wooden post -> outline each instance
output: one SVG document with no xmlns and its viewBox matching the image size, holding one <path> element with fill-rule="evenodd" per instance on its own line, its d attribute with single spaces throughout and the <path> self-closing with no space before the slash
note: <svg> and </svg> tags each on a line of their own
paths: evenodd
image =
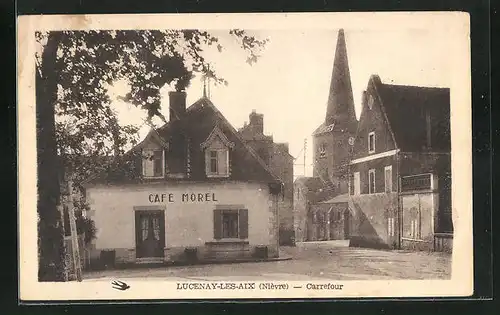
<svg viewBox="0 0 500 315">
<path fill-rule="evenodd" d="M 63 231 L 63 241 L 64 239 L 65 234 L 64 215 L 64 206 L 65 202 L 64 195 L 61 195 L 61 201 L 59 205 L 57 206 L 59 211 L 61 215 L 61 223 Z M 69 273 L 66 267 L 64 273 L 64 281 L 68 281 L 69 277 Z M 65 246 L 65 241 L 64 244 Z"/>
<path fill-rule="evenodd" d="M 80 256 L 77 231 L 76 224 L 76 219 L 74 209 L 72 194 L 73 190 L 72 189 L 72 182 L 68 180 L 68 206 L 71 235 L 72 247 L 72 253 L 73 263 L 77 281 L 82 282 L 82 276 Z"/>
</svg>

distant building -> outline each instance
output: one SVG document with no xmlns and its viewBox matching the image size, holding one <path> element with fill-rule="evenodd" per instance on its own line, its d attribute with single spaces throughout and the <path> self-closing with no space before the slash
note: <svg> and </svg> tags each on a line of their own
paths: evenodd
<svg viewBox="0 0 500 315">
<path fill-rule="evenodd" d="M 326 229 L 326 224 L 321 224 L 319 217 L 323 217 L 322 213 L 319 216 L 316 212 L 316 207 L 317 203 L 328 199 L 333 193 L 332 188 L 324 183 L 319 177 L 298 177 L 294 183 L 294 213 L 293 211 L 294 222 L 295 238 L 297 242 L 312 241 L 322 239 L 325 232 L 321 232 Z"/>
<path fill-rule="evenodd" d="M 402 248 L 442 250 L 450 250 L 453 227 L 451 217 L 451 175 L 450 98 L 449 89 L 383 84 L 378 76 L 374 75 L 370 79 L 366 90 L 363 94 L 362 110 L 355 141 L 350 169 L 350 207 L 352 216 L 349 234 L 351 242 L 362 245 Z"/>
<path fill-rule="evenodd" d="M 346 198 L 334 198 L 342 195 L 347 196 L 348 190 L 348 168 L 352 144 L 356 133 L 357 126 L 350 75 L 344 31 L 340 30 L 338 34 L 326 112 L 324 121 L 317 127 L 313 134 L 313 178 L 296 179 L 294 190 L 296 195 L 295 200 L 295 229 L 297 241 L 305 241 L 339 239 L 345 239 L 344 224 L 347 207 Z"/>
<path fill-rule="evenodd" d="M 208 98 L 203 97 L 186 109 L 186 94 L 182 92 L 170 92 L 170 121 L 157 130 L 152 130 L 142 142 L 123 156 L 127 168 L 94 176 L 85 183 L 86 197 L 91 209 L 88 214 L 94 221 L 97 229 L 97 237 L 92 246 L 92 258 L 100 258 L 109 264 L 120 263 L 152 263 L 203 260 L 207 261 L 259 257 L 278 257 L 278 200 L 281 195 L 282 183 L 269 169 L 265 162 L 241 139 L 237 132 Z"/>
<path fill-rule="evenodd" d="M 283 182 L 283 197 L 278 199 L 279 217 L 280 243 L 284 245 L 293 243 L 293 228 L 293 165 L 294 159 L 289 153 L 288 143 L 275 143 L 272 136 L 264 134 L 264 116 L 254 111 L 249 116 L 249 123 L 247 123 L 238 131 L 245 144 L 252 148 L 266 164 L 270 170 L 275 175 Z"/>
</svg>

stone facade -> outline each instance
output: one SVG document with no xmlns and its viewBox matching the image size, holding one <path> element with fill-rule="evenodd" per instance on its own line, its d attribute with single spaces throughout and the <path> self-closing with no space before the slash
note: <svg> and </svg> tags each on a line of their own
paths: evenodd
<svg viewBox="0 0 500 315">
<path fill-rule="evenodd" d="M 350 182 L 351 244 L 362 246 L 394 248 L 404 248 L 412 250 L 443 250 L 448 251 L 451 245 L 453 225 L 451 221 L 451 170 L 449 130 L 449 102 L 447 89 L 391 85 L 383 84 L 378 76 L 374 75 L 370 79 L 366 90 L 363 94 L 362 110 L 350 165 Z"/>
</svg>

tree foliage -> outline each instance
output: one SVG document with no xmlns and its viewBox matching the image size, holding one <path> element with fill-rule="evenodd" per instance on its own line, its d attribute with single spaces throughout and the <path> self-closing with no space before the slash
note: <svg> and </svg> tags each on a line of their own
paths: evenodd
<svg viewBox="0 0 500 315">
<path fill-rule="evenodd" d="M 59 170 L 68 170 L 76 185 L 91 174 L 110 167 L 120 168 L 120 159 L 116 158 L 112 164 L 102 162 L 109 156 L 117 157 L 124 153 L 125 148 L 137 142 L 137 126 L 121 126 L 109 95 L 109 87 L 118 80 L 126 80 L 131 90 L 123 96 L 123 100 L 146 110 L 149 124 L 155 115 L 165 120 L 160 111 L 160 89 L 167 84 L 180 91 L 185 90 L 196 73 L 210 77 L 218 84 L 228 84 L 204 56 L 204 51 L 211 46 L 222 52 L 224 48 L 217 37 L 203 30 L 122 30 L 110 31 L 90 30 L 86 31 L 60 31 L 35 34 L 42 51 L 36 55 L 37 67 L 37 124 L 39 183 L 39 222 L 40 250 L 39 279 L 60 280 L 61 266 L 62 222 L 56 207 L 60 196 L 59 182 L 63 177 Z M 256 62 L 268 39 L 261 40 L 249 35 L 243 30 L 230 30 L 229 34 L 248 55 L 246 61 L 250 64 Z"/>
</svg>

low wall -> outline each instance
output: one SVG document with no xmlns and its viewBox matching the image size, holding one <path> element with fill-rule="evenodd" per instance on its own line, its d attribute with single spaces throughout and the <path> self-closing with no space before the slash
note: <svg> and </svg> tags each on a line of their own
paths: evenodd
<svg viewBox="0 0 500 315">
<path fill-rule="evenodd" d="M 256 259 L 269 258 L 276 258 L 280 255 L 277 247 L 273 246 L 256 245 L 250 244 L 246 241 L 208 242 L 204 245 L 200 246 L 176 247 L 169 247 L 164 249 L 164 255 L 156 260 L 151 260 L 150 263 L 189 263 L 202 262 L 227 261 L 256 258 Z M 142 262 L 136 256 L 136 252 L 134 248 L 129 249 L 117 248 L 118 249 L 96 250 L 92 250 L 92 260 L 90 266 L 93 269 L 113 268 L 114 266 L 135 264 Z M 114 261 L 105 261 L 101 254 L 107 252 L 114 256 Z M 267 255 L 262 258 L 262 248 L 267 251 Z"/>
<path fill-rule="evenodd" d="M 447 252 L 451 253 L 453 249 L 453 234 L 451 233 L 435 233 L 434 238 L 434 246 L 433 246 L 435 251 L 446 252 Z"/>
<path fill-rule="evenodd" d="M 432 241 L 426 240 L 417 240 L 401 238 L 401 248 L 403 249 L 415 251 L 432 251 L 433 249 L 433 245 Z"/>
</svg>

